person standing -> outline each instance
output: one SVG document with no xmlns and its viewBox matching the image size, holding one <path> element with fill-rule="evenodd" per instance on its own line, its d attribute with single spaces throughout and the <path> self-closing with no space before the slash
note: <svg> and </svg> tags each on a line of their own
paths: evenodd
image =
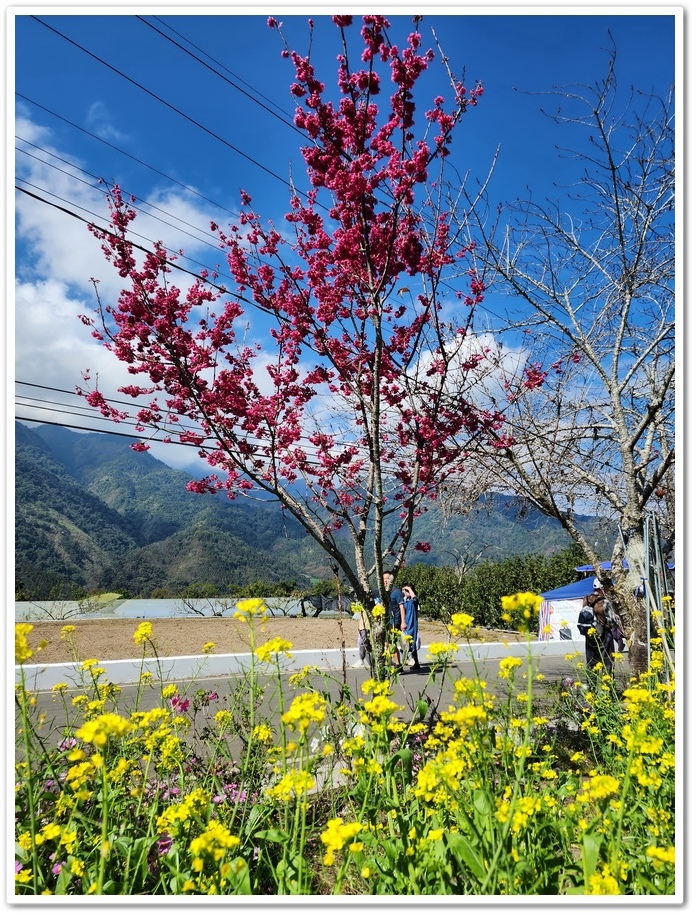
<svg viewBox="0 0 696 916">
<path fill-rule="evenodd" d="M 617 646 L 617 651 L 621 653 L 625 652 L 625 636 L 621 619 L 614 609 L 613 605 L 602 583 L 599 578 L 595 578 L 593 584 L 594 594 L 598 595 L 604 602 L 604 612 L 608 627 L 611 631 L 613 639 Z"/>
<path fill-rule="evenodd" d="M 590 609 L 594 615 L 594 622 L 591 627 L 584 632 L 585 642 L 586 663 L 588 674 L 595 673 L 597 666 L 601 664 L 608 674 L 612 674 L 614 665 L 614 637 L 607 616 L 607 608 L 606 599 L 601 589 L 596 589 L 584 599 L 583 606 Z"/>
<path fill-rule="evenodd" d="M 389 597 L 388 611 L 392 629 L 401 633 L 406 630 L 406 615 L 403 592 L 400 588 L 394 585 L 394 574 L 391 572 L 385 572 L 383 576 L 384 585 Z M 393 662 L 396 667 L 400 667 L 402 663 L 399 651 L 395 646 L 393 657 Z"/>
<path fill-rule="evenodd" d="M 360 606 L 360 610 L 354 614 L 354 618 L 357 622 L 357 647 L 359 656 L 359 660 L 354 663 L 353 667 L 364 667 L 366 664 L 371 667 L 371 645 L 369 623 L 365 609 Z"/>
<path fill-rule="evenodd" d="M 402 589 L 404 600 L 406 627 L 404 631 L 404 635 L 407 639 L 407 648 L 405 653 L 405 657 L 412 656 L 413 661 L 410 667 L 413 670 L 420 670 L 418 655 L 419 644 L 418 627 L 419 605 L 418 598 L 412 586 L 408 585 L 404 585 Z"/>
</svg>

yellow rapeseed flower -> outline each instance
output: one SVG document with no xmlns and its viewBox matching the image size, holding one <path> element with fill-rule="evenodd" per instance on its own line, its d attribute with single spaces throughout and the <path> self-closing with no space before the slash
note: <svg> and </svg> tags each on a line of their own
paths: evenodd
<svg viewBox="0 0 696 916">
<path fill-rule="evenodd" d="M 77 738 L 87 743 L 91 743 L 98 747 L 103 747 L 110 737 L 120 738 L 132 729 L 131 722 L 114 713 L 106 713 L 87 722 L 75 733 Z"/>
<path fill-rule="evenodd" d="M 474 619 L 471 615 L 463 613 L 456 613 L 452 615 L 451 624 L 448 628 L 450 635 L 454 636 L 459 635 L 464 635 L 467 630 L 473 625 Z"/>
<path fill-rule="evenodd" d="M 268 725 L 264 723 L 255 726 L 252 732 L 252 737 L 262 743 L 271 743 L 273 736 L 272 731 Z"/>
<path fill-rule="evenodd" d="M 152 640 L 153 634 L 153 624 L 149 621 L 145 621 L 136 628 L 133 638 L 137 645 L 143 645 L 147 642 Z"/>
<path fill-rule="evenodd" d="M 502 678 L 507 679 L 511 677 L 514 670 L 522 666 L 522 660 L 514 657 L 505 657 L 500 659 L 499 666 L 499 676 Z"/>
<path fill-rule="evenodd" d="M 206 810 L 210 803 L 210 796 L 206 791 L 200 788 L 196 788 L 181 801 L 170 806 L 158 817 L 156 826 L 159 833 L 168 832 L 174 837 L 191 825 L 192 820 L 200 817 Z"/>
<path fill-rule="evenodd" d="M 338 817 L 329 820 L 325 829 L 320 836 L 321 841 L 326 847 L 326 853 L 323 860 L 325 865 L 329 866 L 334 864 L 335 860 L 335 854 L 343 849 L 344 846 L 363 830 L 363 825 L 359 822 L 344 823 L 342 817 Z"/>
<path fill-rule="evenodd" d="M 666 848 L 650 846 L 646 850 L 646 855 L 658 861 L 671 864 L 675 864 L 675 847 L 673 846 Z"/>
<path fill-rule="evenodd" d="M 390 693 L 390 685 L 388 681 L 379 681 L 369 678 L 361 686 L 361 691 L 366 695 L 370 693 L 377 695 L 386 695 Z"/>
<path fill-rule="evenodd" d="M 390 715 L 398 710 L 404 708 L 399 706 L 394 702 L 383 695 L 378 695 L 365 702 L 364 707 L 365 711 L 376 718 L 380 718 L 385 715 Z"/>
<path fill-rule="evenodd" d="M 33 650 L 29 646 L 27 640 L 27 636 L 34 628 L 32 624 L 19 623 L 15 625 L 15 663 L 20 665 L 25 663 L 33 654 Z"/>
<path fill-rule="evenodd" d="M 322 722 L 326 715 L 327 702 L 324 697 L 317 693 L 312 692 L 299 695 L 294 698 L 289 708 L 282 716 L 283 723 L 297 730 L 304 735 L 312 722 Z"/>
<path fill-rule="evenodd" d="M 216 863 L 224 858 L 228 850 L 232 849 L 239 845 L 241 841 L 238 837 L 230 833 L 229 829 L 217 821 L 212 820 L 201 835 L 193 839 L 189 845 L 189 851 L 194 856 L 209 855 Z"/>
<path fill-rule="evenodd" d="M 292 657 L 290 651 L 293 647 L 293 643 L 276 636 L 257 648 L 255 653 L 261 662 L 268 662 L 273 656 L 277 656 L 283 654 L 288 657 Z"/>
<path fill-rule="evenodd" d="M 267 796 L 283 801 L 288 801 L 294 796 L 299 796 L 313 789 L 315 785 L 315 780 L 313 776 L 304 770 L 291 770 L 282 777 L 274 786 L 270 787 L 267 791 Z"/>
<path fill-rule="evenodd" d="M 600 895 L 605 896 L 622 894 L 617 881 L 609 871 L 607 866 L 605 866 L 601 875 L 599 874 L 590 875 L 589 888 L 585 893 L 591 895 Z"/>
<path fill-rule="evenodd" d="M 263 599 L 254 598 L 240 600 L 236 603 L 237 611 L 233 616 L 238 619 L 248 619 L 252 617 L 266 614 L 267 610 Z"/>
<path fill-rule="evenodd" d="M 231 725 L 233 718 L 232 713 L 228 710 L 220 710 L 214 714 L 214 720 L 219 727 L 223 729 L 228 727 Z"/>
<path fill-rule="evenodd" d="M 617 794 L 620 787 L 620 783 L 615 777 L 605 774 L 593 776 L 588 780 L 583 782 L 581 789 L 577 796 L 578 801 L 598 800 L 602 800 Z"/>
<path fill-rule="evenodd" d="M 302 686 L 310 677 L 319 673 L 319 668 L 316 666 L 312 666 L 306 665 L 299 671 L 289 676 L 289 684 L 293 686 Z"/>
<path fill-rule="evenodd" d="M 436 642 L 429 645 L 429 656 L 436 660 L 442 661 L 446 659 L 451 655 L 457 652 L 459 648 L 457 644 L 453 643 L 446 643 Z"/>
</svg>

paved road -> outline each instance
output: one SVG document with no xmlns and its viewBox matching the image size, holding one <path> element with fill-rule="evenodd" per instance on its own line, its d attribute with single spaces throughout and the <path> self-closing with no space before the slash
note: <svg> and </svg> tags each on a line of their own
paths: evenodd
<svg viewBox="0 0 696 916">
<path fill-rule="evenodd" d="M 454 681 L 462 677 L 470 678 L 478 677 L 487 682 L 487 690 L 493 694 L 503 683 L 498 676 L 500 658 L 455 663 L 445 671 L 431 672 L 427 664 L 418 672 L 406 671 L 394 685 L 393 700 L 404 707 L 403 717 L 408 720 L 421 694 L 429 701 L 430 711 L 446 708 L 452 698 Z M 239 677 L 206 677 L 176 681 L 181 694 L 193 699 L 198 692 L 217 696 L 199 716 L 207 717 L 221 709 L 230 707 L 235 687 L 239 692 L 242 682 Z M 345 689 L 353 695 L 360 695 L 360 685 L 369 678 L 368 669 L 347 667 L 345 669 L 326 672 L 313 678 L 312 685 L 315 689 L 328 692 L 332 698 L 338 698 Z M 543 674 L 543 679 L 535 679 L 535 690 L 539 692 L 550 690 L 564 678 L 577 676 L 576 662 L 559 655 L 537 657 L 532 660 L 534 675 Z M 62 705 L 50 691 L 38 691 L 36 711 L 45 714 L 45 723 L 41 731 L 42 737 L 50 743 L 61 739 L 66 721 L 66 714 Z M 279 713 L 277 684 L 266 684 L 260 712 L 271 719 Z M 118 708 L 125 716 L 135 708 L 138 687 L 134 685 L 122 685 L 118 700 Z M 138 708 L 143 710 L 162 705 L 159 689 L 142 690 Z M 527 660 L 523 659 L 522 667 L 516 670 L 515 683 L 523 690 L 526 680 Z M 288 685 L 289 672 L 281 676 L 285 701 L 295 689 Z M 620 680 L 628 671 L 626 656 L 617 663 L 617 676 Z M 244 702 L 247 696 L 242 686 L 239 701 Z M 67 693 L 69 706 L 71 697 L 80 691 L 74 690 Z M 80 715 L 70 708 L 71 715 L 80 722 Z"/>
</svg>

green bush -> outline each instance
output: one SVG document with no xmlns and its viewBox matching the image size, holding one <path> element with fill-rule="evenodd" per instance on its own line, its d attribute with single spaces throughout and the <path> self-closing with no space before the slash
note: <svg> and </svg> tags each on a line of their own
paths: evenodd
<svg viewBox="0 0 696 916">
<path fill-rule="evenodd" d="M 396 584 L 411 583 L 419 596 L 421 617 L 447 622 L 453 613 L 467 613 L 473 617 L 477 626 L 505 629 L 501 616 L 501 596 L 522 592 L 545 592 L 574 581 L 578 575 L 574 568 L 583 563 L 584 558 L 579 549 L 573 546 L 551 557 L 538 555 L 516 556 L 499 561 L 484 561 L 475 566 L 470 573 L 460 575 L 454 567 L 435 567 L 424 564 L 415 564 L 400 571 Z"/>
</svg>

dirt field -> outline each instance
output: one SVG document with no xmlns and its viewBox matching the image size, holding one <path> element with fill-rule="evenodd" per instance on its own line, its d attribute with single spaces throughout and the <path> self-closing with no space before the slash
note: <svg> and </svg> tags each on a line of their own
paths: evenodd
<svg viewBox="0 0 696 916">
<path fill-rule="evenodd" d="M 100 619 L 92 620 L 35 622 L 27 640 L 34 653 L 27 664 L 47 664 L 92 658 L 105 661 L 153 656 L 152 646 L 135 644 L 133 636 L 142 621 L 135 619 Z M 250 651 L 250 632 L 248 623 L 231 618 L 197 618 L 162 618 L 152 620 L 154 646 L 159 657 L 201 655 L 204 644 L 214 642 L 211 654 L 241 653 Z M 259 645 L 274 637 L 286 638 L 296 650 L 354 648 L 357 644 L 357 624 L 353 619 L 274 617 L 263 622 L 255 621 L 255 644 Z M 420 636 L 424 645 L 434 642 L 450 642 L 445 624 L 421 621 Z M 511 635 L 487 631 L 475 641 L 512 640 Z M 66 636 L 62 632 L 67 625 L 75 629 Z M 47 644 L 41 649 L 37 648 L 44 639 Z"/>
</svg>

